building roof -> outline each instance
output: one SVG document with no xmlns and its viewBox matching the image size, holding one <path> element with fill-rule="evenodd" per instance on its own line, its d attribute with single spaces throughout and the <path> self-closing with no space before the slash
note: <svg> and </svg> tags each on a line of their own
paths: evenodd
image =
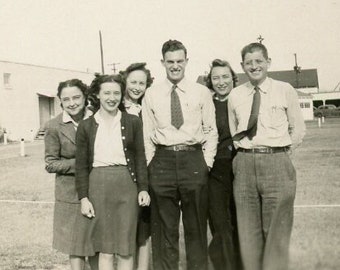
<svg viewBox="0 0 340 270">
<path fill-rule="evenodd" d="M 297 79 L 296 74 L 294 70 L 278 71 L 272 71 L 268 72 L 268 76 L 274 79 L 286 82 L 291 84 L 295 89 L 304 88 L 315 88 L 313 87 L 319 88 L 317 72 L 317 69 L 306 69 L 301 71 L 298 75 L 298 82 Z M 242 73 L 238 73 L 237 76 L 238 80 L 237 85 L 243 84 L 248 81 L 246 74 Z M 198 77 L 197 82 L 201 84 L 206 85 L 206 75 L 202 75 Z M 297 91 L 299 96 L 305 98 L 310 98 L 313 97 L 309 94 L 304 93 L 300 91 Z"/>
<path fill-rule="evenodd" d="M 297 78 L 296 72 L 293 70 L 277 71 L 270 71 L 268 72 L 268 76 L 274 79 L 283 81 L 289 83 L 295 88 L 297 89 L 302 88 L 309 88 L 314 87 L 319 88 L 317 69 L 304 69 L 306 70 L 301 70 Z M 241 84 L 247 82 L 248 80 L 247 76 L 243 73 L 239 73 L 238 75 L 237 73 L 238 80 L 238 84 Z"/>
</svg>

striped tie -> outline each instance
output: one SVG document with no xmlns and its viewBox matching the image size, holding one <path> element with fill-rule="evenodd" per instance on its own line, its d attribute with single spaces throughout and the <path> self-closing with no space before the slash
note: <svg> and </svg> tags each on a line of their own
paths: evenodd
<svg viewBox="0 0 340 270">
<path fill-rule="evenodd" d="M 177 85 L 173 85 L 172 87 L 171 96 L 171 124 L 178 129 L 182 126 L 184 122 L 183 117 L 181 106 L 180 102 L 179 97 L 176 91 Z"/>
</svg>

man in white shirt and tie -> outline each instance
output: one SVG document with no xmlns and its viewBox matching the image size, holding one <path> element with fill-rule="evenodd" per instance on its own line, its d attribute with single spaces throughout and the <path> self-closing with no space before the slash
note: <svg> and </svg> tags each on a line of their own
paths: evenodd
<svg viewBox="0 0 340 270">
<path fill-rule="evenodd" d="M 161 61 L 166 71 L 167 79 L 163 82 L 148 89 L 143 100 L 142 109 L 146 155 L 149 166 L 149 172 L 152 214 L 151 218 L 152 230 L 153 258 L 154 270 L 178 269 L 179 257 L 179 224 L 181 211 L 183 221 L 188 270 L 198 269 L 207 270 L 207 209 L 208 205 L 207 190 L 208 172 L 212 166 L 216 150 L 218 136 L 216 127 L 215 110 L 210 91 L 205 87 L 197 83 L 189 81 L 185 76 L 185 69 L 188 62 L 186 47 L 178 40 L 169 40 L 163 44 L 162 51 L 163 58 Z"/>
<path fill-rule="evenodd" d="M 296 172 L 290 158 L 290 152 L 300 144 L 305 133 L 305 126 L 299 104 L 296 90 L 287 83 L 271 79 L 266 75 L 271 62 L 266 47 L 260 43 L 251 43 L 242 49 L 242 67 L 250 81 L 233 89 L 229 95 L 228 104 L 228 111 L 230 131 L 233 138 L 237 153 L 233 161 L 234 183 L 234 194 L 236 206 L 240 247 L 244 270 L 288 270 L 288 263 L 289 243 L 293 221 L 293 209 L 296 187 Z"/>
</svg>

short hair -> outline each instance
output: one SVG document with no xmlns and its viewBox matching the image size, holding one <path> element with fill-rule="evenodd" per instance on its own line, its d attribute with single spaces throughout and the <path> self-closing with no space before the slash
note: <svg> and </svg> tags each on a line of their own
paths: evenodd
<svg viewBox="0 0 340 270">
<path fill-rule="evenodd" d="M 236 73 L 234 71 L 228 61 L 223 60 L 219 59 L 214 59 L 211 64 L 209 73 L 207 76 L 206 81 L 206 85 L 209 89 L 213 90 L 212 82 L 211 80 L 211 76 L 213 68 L 218 67 L 225 67 L 229 68 L 230 71 L 232 76 L 233 86 L 234 87 L 236 87 L 236 84 L 238 80 Z"/>
<path fill-rule="evenodd" d="M 150 70 L 146 68 L 146 63 L 143 62 L 139 63 L 134 63 L 128 66 L 124 71 L 120 71 L 120 75 L 121 75 L 124 81 L 125 87 L 127 78 L 131 72 L 139 70 L 144 72 L 146 75 L 147 80 L 146 81 L 146 88 L 149 88 L 152 84 L 154 79 L 151 75 L 151 74 Z"/>
<path fill-rule="evenodd" d="M 243 48 L 241 52 L 242 60 L 243 61 L 244 61 L 245 55 L 248 53 L 253 53 L 255 51 L 262 51 L 262 53 L 265 59 L 268 59 L 268 52 L 266 47 L 261 43 L 250 43 Z"/>
<path fill-rule="evenodd" d="M 59 98 L 60 100 L 61 94 L 63 89 L 67 87 L 77 87 L 83 94 L 85 98 L 85 106 L 89 105 L 88 104 L 88 99 L 87 101 L 88 95 L 88 86 L 80 80 L 78 79 L 71 79 L 59 83 L 57 90 L 57 95 Z"/>
<path fill-rule="evenodd" d="M 121 99 L 118 107 L 120 111 L 125 111 L 125 107 L 124 106 L 123 101 L 125 90 L 125 85 L 121 75 L 117 74 L 118 75 L 104 75 L 96 74 L 95 77 L 90 86 L 89 93 L 89 97 L 91 104 L 93 107 L 93 111 L 96 112 L 100 107 L 100 103 L 98 98 L 97 97 L 100 91 L 101 85 L 105 83 L 116 83 L 120 86 L 121 92 Z"/>
<path fill-rule="evenodd" d="M 179 50 L 183 50 L 185 54 L 185 59 L 187 56 L 187 51 L 186 47 L 182 44 L 182 42 L 176 40 L 172 40 L 170 39 L 163 44 L 162 49 L 162 55 L 164 59 L 165 54 L 170 51 L 171 52 Z"/>
</svg>

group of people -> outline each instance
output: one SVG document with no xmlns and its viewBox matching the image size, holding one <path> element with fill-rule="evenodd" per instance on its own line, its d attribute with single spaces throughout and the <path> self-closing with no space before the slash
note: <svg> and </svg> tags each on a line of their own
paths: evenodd
<svg viewBox="0 0 340 270">
<path fill-rule="evenodd" d="M 293 219 L 293 207 L 296 184 L 296 173 L 290 157 L 292 151 L 301 143 L 305 130 L 296 92 L 290 85 L 267 77 L 267 72 L 271 62 L 266 47 L 260 43 L 252 43 L 242 48 L 242 67 L 249 79 L 247 83 L 237 86 L 237 76 L 227 61 L 216 59 L 212 61 L 205 87 L 184 77 L 188 62 L 187 49 L 179 40 L 169 40 L 162 45 L 162 62 L 166 72 L 166 80 L 153 86 L 153 79 L 145 63 L 135 63 L 117 75 L 97 75 L 89 87 L 77 78 L 59 83 L 57 94 L 64 112 L 47 123 L 45 139 L 45 153 L 46 171 L 56 173 L 53 233 L 53 247 L 69 255 L 71 268 L 75 270 L 84 270 L 86 256 L 92 270 L 112 270 L 149 269 L 150 246 L 152 246 L 152 270 L 179 270 L 179 225 L 182 218 L 185 244 L 186 266 L 188 270 L 208 270 L 208 256 L 215 270 L 288 270 L 288 251 Z M 207 238 L 207 224 L 213 237 L 208 246 Z"/>
</svg>

